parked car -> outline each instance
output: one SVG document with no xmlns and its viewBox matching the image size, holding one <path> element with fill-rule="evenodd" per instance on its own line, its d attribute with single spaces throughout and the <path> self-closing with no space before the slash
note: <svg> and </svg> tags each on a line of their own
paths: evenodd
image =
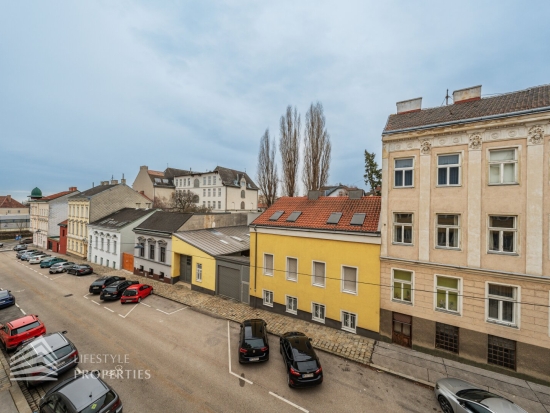
<svg viewBox="0 0 550 413">
<path fill-rule="evenodd" d="M 11 306 L 15 304 L 15 298 L 11 293 L 11 291 L 5 290 L 0 289 L 0 309 L 5 308 Z"/>
<path fill-rule="evenodd" d="M 64 261 L 65 262 L 57 262 L 51 265 L 49 269 L 49 273 L 52 274 L 62 272 L 66 272 L 67 270 L 75 265 L 76 264 L 72 262 L 68 262 Z"/>
<path fill-rule="evenodd" d="M 39 413 L 65 412 L 78 413 L 82 412 L 91 413 L 103 413 L 112 412 L 121 413 L 123 409 L 121 400 L 117 393 L 107 384 L 100 378 L 98 372 L 88 372 L 73 376 L 61 382 L 46 392 L 39 402 Z"/>
<path fill-rule="evenodd" d="M 49 257 L 50 257 L 50 255 L 43 253 L 42 254 L 38 254 L 34 255 L 28 259 L 30 265 L 31 264 L 38 264 L 43 260 Z"/>
<path fill-rule="evenodd" d="M 34 256 L 37 255 L 43 254 L 43 252 L 38 250 L 36 251 L 28 252 L 24 254 L 21 256 L 21 260 L 26 261 L 27 261 Z"/>
<path fill-rule="evenodd" d="M 3 247 L 4 245 L 1 241 L 0 243 L 0 247 Z"/>
<path fill-rule="evenodd" d="M 45 260 L 41 261 L 40 266 L 40 268 L 49 268 L 54 264 L 64 262 L 68 261 L 67 260 L 62 258 L 56 257 L 52 257 L 52 258 Z"/>
<path fill-rule="evenodd" d="M 86 264 L 79 264 L 81 265 L 77 265 L 70 267 L 67 271 L 67 273 L 76 275 L 77 276 L 85 275 L 93 273 L 93 269 L 90 265 Z"/>
<path fill-rule="evenodd" d="M 322 383 L 323 379 L 323 374 L 320 362 L 311 344 L 311 339 L 301 332 L 288 332 L 283 334 L 280 340 L 280 351 L 283 357 L 287 371 L 287 380 L 289 387 L 295 387 L 317 385 Z"/>
<path fill-rule="evenodd" d="M 26 238 L 22 240 L 21 239 L 20 243 L 28 244 L 32 244 L 33 240 L 32 238 Z"/>
<path fill-rule="evenodd" d="M 267 331 L 267 323 L 261 319 L 251 319 L 243 321 L 240 326 L 239 353 L 239 363 L 249 363 L 267 361 L 269 360 L 269 347 Z"/>
<path fill-rule="evenodd" d="M 117 281 L 122 281 L 127 279 L 125 277 L 117 276 L 104 276 L 97 279 L 93 282 L 92 283 L 89 288 L 89 293 L 98 294 L 100 294 L 103 289 L 110 284 L 111 284 Z"/>
<path fill-rule="evenodd" d="M 34 339 L 26 343 L 11 357 L 10 368 L 12 377 L 19 381 L 24 381 L 28 388 L 48 381 L 54 381 L 63 373 L 68 370 L 77 366 L 78 362 L 78 351 L 75 345 L 65 337 L 66 331 L 45 335 Z"/>
<path fill-rule="evenodd" d="M 153 293 L 153 287 L 149 285 L 143 284 L 134 284 L 136 285 L 131 285 L 122 293 L 121 300 L 121 304 L 134 302 L 138 303 L 142 301 L 141 300 L 149 295 Z"/>
<path fill-rule="evenodd" d="M 20 251 L 16 256 L 23 261 L 24 257 L 31 256 L 31 255 L 40 253 L 40 251 L 36 250 L 22 250 L 24 251 Z"/>
<path fill-rule="evenodd" d="M 27 316 L 14 320 L 3 325 L 0 324 L 0 340 L 6 349 L 8 351 L 16 349 L 22 342 L 46 333 L 45 325 L 39 319 L 37 315 L 27 315 Z"/>
<path fill-rule="evenodd" d="M 493 393 L 488 392 L 460 379 L 450 378 L 445 378 L 437 381 L 434 390 L 435 395 L 444 413 L 467 413 L 476 412 L 499 413 L 527 413 L 526 411 L 515 404 L 513 402 Z"/>
<path fill-rule="evenodd" d="M 122 281 L 117 281 L 107 286 L 101 291 L 100 296 L 100 300 L 119 300 L 124 292 L 130 285 L 135 285 L 140 283 L 137 281 L 126 280 Z"/>
<path fill-rule="evenodd" d="M 19 251 L 28 249 L 26 244 L 18 244 L 13 247 L 14 252 L 15 251 Z"/>
</svg>

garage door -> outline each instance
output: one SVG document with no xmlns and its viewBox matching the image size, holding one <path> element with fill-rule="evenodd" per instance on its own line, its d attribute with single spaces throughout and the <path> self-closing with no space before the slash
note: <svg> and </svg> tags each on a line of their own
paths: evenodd
<svg viewBox="0 0 550 413">
<path fill-rule="evenodd" d="M 235 269 L 219 265 L 218 268 L 218 294 L 241 301 L 241 281 L 240 270 Z"/>
</svg>

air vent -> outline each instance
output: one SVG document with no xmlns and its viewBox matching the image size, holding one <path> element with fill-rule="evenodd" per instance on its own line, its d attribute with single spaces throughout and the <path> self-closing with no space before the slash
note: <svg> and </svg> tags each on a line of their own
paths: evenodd
<svg viewBox="0 0 550 413">
<path fill-rule="evenodd" d="M 363 225 L 366 214 L 364 213 L 355 213 L 352 218 L 350 225 L 359 225 L 359 226 Z"/>
<path fill-rule="evenodd" d="M 295 211 L 291 213 L 286 220 L 288 222 L 295 222 L 301 214 L 303 212 L 299 211 Z"/>
<path fill-rule="evenodd" d="M 283 215 L 284 211 L 277 211 L 268 219 L 271 221 L 276 221 Z"/>
<path fill-rule="evenodd" d="M 339 221 L 342 215 L 342 213 L 340 212 L 333 212 L 329 217 L 326 223 L 329 224 L 338 224 Z"/>
</svg>

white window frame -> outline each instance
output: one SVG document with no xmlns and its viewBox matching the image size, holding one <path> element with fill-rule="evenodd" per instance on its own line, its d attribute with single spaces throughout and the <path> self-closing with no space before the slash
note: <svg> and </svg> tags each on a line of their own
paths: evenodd
<svg viewBox="0 0 550 413">
<path fill-rule="evenodd" d="M 461 250 L 461 228 L 462 218 L 461 214 L 457 213 L 436 213 L 435 222 L 435 243 L 434 248 L 438 249 L 455 250 Z M 438 217 L 443 215 L 453 215 L 458 217 L 458 225 L 440 225 L 438 222 Z M 458 238 L 457 242 L 458 246 L 456 247 L 452 246 L 448 246 L 449 242 L 449 229 L 454 229 L 455 227 L 458 231 L 457 232 Z M 438 232 L 439 228 L 446 228 L 446 242 L 447 246 L 440 246 L 438 243 Z"/>
<path fill-rule="evenodd" d="M 263 265 L 263 273 L 264 275 L 273 277 L 274 275 L 274 262 L 275 264 L 274 258 L 274 254 L 264 253 Z M 268 271 L 266 263 L 266 260 L 267 256 L 271 256 L 272 258 L 272 267 L 268 273 Z"/>
<path fill-rule="evenodd" d="M 341 329 L 352 333 L 356 334 L 357 326 L 357 321 L 358 317 L 357 313 L 341 310 Z M 354 317 L 354 322 L 355 326 L 354 327 L 350 327 L 345 325 L 345 314 L 347 314 Z"/>
<path fill-rule="evenodd" d="M 325 305 L 320 303 L 312 302 L 311 304 L 312 316 L 312 320 L 321 323 L 325 324 L 326 314 L 326 307 Z M 315 306 L 318 306 L 323 307 L 323 318 L 316 317 L 315 314 Z"/>
<path fill-rule="evenodd" d="M 489 214 L 487 217 L 487 252 L 491 254 L 518 255 L 518 219 L 518 215 Z M 491 227 L 491 217 L 510 217 L 514 218 L 514 228 Z M 514 232 L 513 248 L 512 252 L 502 250 L 503 244 L 503 232 Z M 500 250 L 490 250 L 491 234 L 492 231 L 496 231 L 500 232 L 499 237 L 499 242 Z"/>
<path fill-rule="evenodd" d="M 414 305 L 414 299 L 415 271 L 408 269 L 391 267 L 391 280 L 390 299 L 392 302 L 404 304 L 409 305 Z M 411 273 L 411 279 L 410 283 L 411 289 L 411 299 L 410 301 L 399 299 L 394 298 L 394 284 L 396 281 L 402 283 L 408 284 L 408 281 L 398 280 L 394 280 L 394 272 L 395 270 L 408 272 Z"/>
<path fill-rule="evenodd" d="M 488 281 L 485 282 L 485 296 L 486 300 L 485 309 L 485 322 L 492 324 L 496 324 L 509 327 L 520 328 L 521 312 L 521 287 L 517 285 L 511 284 Z M 506 321 L 502 321 L 502 303 L 499 304 L 499 319 L 489 318 L 489 299 L 491 298 L 502 301 L 510 301 L 514 302 L 513 321 L 512 323 Z M 489 284 L 511 287 L 515 289 L 515 298 L 511 299 L 500 296 L 493 296 L 489 295 Z"/>
<path fill-rule="evenodd" d="M 414 246 L 414 213 L 408 212 L 392 212 L 392 244 L 397 245 L 410 246 Z M 410 243 L 395 241 L 396 227 L 398 226 L 402 227 L 402 238 L 404 241 L 404 226 L 411 226 L 411 241 Z M 411 223 L 397 223 L 395 222 L 397 214 L 411 214 Z"/>
<path fill-rule="evenodd" d="M 312 273 L 311 282 L 313 286 L 321 288 L 326 288 L 326 262 L 316 260 L 312 260 Z M 324 281 L 323 285 L 315 283 L 315 263 L 319 263 L 324 265 L 324 275 L 323 279 Z"/>
<path fill-rule="evenodd" d="M 519 184 L 519 147 L 515 146 L 510 147 L 505 147 L 493 148 L 487 149 L 487 165 L 488 163 L 487 172 L 487 181 L 488 185 L 492 186 L 505 185 L 515 185 Z M 491 161 L 491 152 L 505 151 L 508 150 L 514 150 L 515 160 L 511 161 Z M 504 164 L 514 164 L 514 182 L 503 182 L 504 170 Z M 496 183 L 490 183 L 490 169 L 491 165 L 496 165 L 500 163 L 500 182 Z"/>
<path fill-rule="evenodd" d="M 285 295 L 285 298 L 286 312 L 292 314 L 297 315 L 298 303 L 298 298 L 293 296 Z M 295 300 L 295 303 L 296 309 L 293 309 L 289 307 L 289 299 L 291 299 Z"/>
<path fill-rule="evenodd" d="M 215 174 L 212 179 L 213 181 L 213 185 L 216 185 L 216 180 L 217 178 Z"/>
<path fill-rule="evenodd" d="M 202 263 L 196 263 L 196 281 L 198 282 L 202 282 Z"/>
<path fill-rule="evenodd" d="M 221 201 L 218 201 L 218 209 L 221 209 Z"/>
<path fill-rule="evenodd" d="M 358 293 L 359 268 L 355 266 L 345 265 L 341 265 L 341 292 L 348 294 L 357 295 Z M 355 269 L 356 278 L 355 287 L 355 291 L 350 291 L 345 289 L 344 286 L 344 268 L 347 268 L 345 267 Z"/>
<path fill-rule="evenodd" d="M 461 180 L 462 170 L 461 166 L 462 164 L 462 153 L 458 152 L 454 152 L 452 153 L 445 153 L 437 154 L 437 159 L 436 170 L 437 168 L 436 185 L 438 187 L 456 187 L 462 185 L 462 178 Z M 439 165 L 439 156 L 452 156 L 457 154 L 459 158 L 457 164 Z M 458 184 L 450 184 L 450 168 L 458 166 Z M 439 169 L 447 169 L 447 183 L 442 185 L 439 181 Z"/>
<path fill-rule="evenodd" d="M 393 158 L 393 174 L 392 178 L 393 182 L 393 188 L 414 188 L 414 182 L 415 176 L 414 172 L 415 164 L 415 156 L 409 157 Z M 406 160 L 411 158 L 412 162 L 412 167 L 404 167 L 396 168 L 396 160 Z M 413 171 L 412 172 L 412 185 L 405 185 L 405 171 L 409 170 Z M 395 178 L 396 171 L 401 171 L 402 175 L 402 179 L 403 185 L 397 186 Z"/>
<path fill-rule="evenodd" d="M 263 301 L 263 305 L 271 307 L 273 307 L 274 298 L 274 294 L 273 291 L 263 289 L 262 292 Z M 267 301 L 266 299 L 267 297 Z"/>
<path fill-rule="evenodd" d="M 435 311 L 442 312 L 450 314 L 458 315 L 462 315 L 462 307 L 463 285 L 463 280 L 461 277 L 451 276 L 443 274 L 434 274 L 434 307 Z M 457 309 L 456 311 L 445 308 L 445 309 L 438 307 L 437 297 L 438 295 L 438 290 L 442 290 L 448 292 L 457 292 Z M 449 288 L 445 287 L 441 287 L 437 285 L 437 281 L 438 277 L 454 279 L 458 280 L 458 289 L 456 290 Z M 446 305 L 448 308 L 448 294 L 446 294 Z"/>
<path fill-rule="evenodd" d="M 287 256 L 286 259 L 286 267 L 285 274 L 286 280 L 293 282 L 298 282 L 298 258 L 296 257 Z M 289 273 L 289 259 L 297 260 L 296 261 L 296 270 L 295 279 L 290 278 Z"/>
</svg>

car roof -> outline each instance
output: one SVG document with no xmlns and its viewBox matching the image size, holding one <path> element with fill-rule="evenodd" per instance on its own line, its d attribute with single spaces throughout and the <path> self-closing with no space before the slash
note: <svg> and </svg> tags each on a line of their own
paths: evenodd
<svg viewBox="0 0 550 413">
<path fill-rule="evenodd" d="M 10 294 L 8 290 L 1 290 L 0 288 L 0 296 L 9 296 Z"/>
<path fill-rule="evenodd" d="M 27 315 L 27 316 L 14 320 L 8 323 L 12 328 L 18 328 L 26 325 L 38 320 L 34 315 Z"/>
<path fill-rule="evenodd" d="M 131 290 L 138 289 L 142 286 L 146 284 L 133 284 L 131 285 L 126 289 Z M 120 282 L 115 282 L 115 284 L 119 283 Z M 124 281 L 126 280 L 122 280 L 120 281 Z"/>
<path fill-rule="evenodd" d="M 293 335 L 295 336 L 286 337 L 291 346 L 295 361 L 305 361 L 310 360 L 316 357 L 314 350 L 308 337 L 304 335 Z"/>
<path fill-rule="evenodd" d="M 109 391 L 109 388 L 97 377 L 91 373 L 86 373 L 74 380 L 72 380 L 57 391 L 62 394 L 73 404 L 77 411 L 80 411 Z"/>
<path fill-rule="evenodd" d="M 527 413 L 526 411 L 515 404 L 504 398 L 497 397 L 495 398 L 490 398 L 482 400 L 482 404 L 488 407 L 493 411 L 497 412 L 516 413 Z"/>
<path fill-rule="evenodd" d="M 41 337 L 48 345 L 53 351 L 57 350 L 60 348 L 64 347 L 69 343 L 62 333 L 53 333 Z M 28 344 L 30 344 L 34 348 L 38 346 L 42 346 L 42 343 L 40 343 L 40 340 L 35 340 Z"/>
</svg>

